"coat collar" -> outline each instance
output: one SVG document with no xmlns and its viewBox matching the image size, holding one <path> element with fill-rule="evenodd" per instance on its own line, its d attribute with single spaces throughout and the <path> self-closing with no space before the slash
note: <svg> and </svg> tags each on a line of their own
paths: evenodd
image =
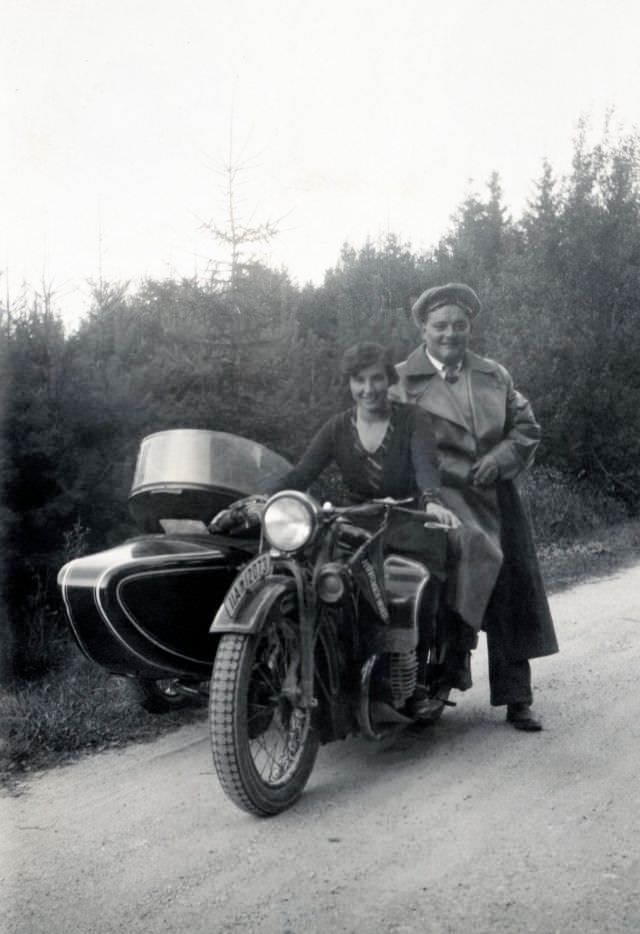
<svg viewBox="0 0 640 934">
<path fill-rule="evenodd" d="M 406 364 L 405 374 L 409 379 L 414 378 L 421 378 L 439 375 L 436 369 L 426 355 L 424 343 L 411 353 L 407 359 Z M 490 361 L 470 351 L 467 351 L 464 360 L 464 365 L 467 369 L 489 373 L 493 373 L 495 369 L 495 365 Z"/>
<path fill-rule="evenodd" d="M 473 426 L 469 423 L 455 397 L 427 356 L 423 344 L 408 356 L 404 369 L 405 389 L 408 397 L 415 402 L 423 398 L 421 404 L 431 413 L 455 423 L 473 435 Z M 467 350 L 464 360 L 464 366 L 473 378 L 473 372 L 495 373 L 495 364 Z"/>
</svg>

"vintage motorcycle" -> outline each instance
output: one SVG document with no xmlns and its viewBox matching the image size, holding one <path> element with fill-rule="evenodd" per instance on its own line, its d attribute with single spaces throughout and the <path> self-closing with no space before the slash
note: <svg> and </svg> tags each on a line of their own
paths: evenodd
<svg viewBox="0 0 640 934">
<path fill-rule="evenodd" d="M 290 806 L 302 792 L 313 767 L 319 745 L 356 733 L 376 741 L 418 720 L 422 724 L 438 719 L 449 697 L 442 673 L 447 648 L 446 614 L 438 611 L 446 567 L 447 529 L 425 526 L 424 515 L 402 503 L 383 501 L 347 507 L 320 506 L 310 495 L 289 491 L 262 498 L 259 492 L 276 486 L 292 465 L 261 444 L 227 433 L 178 428 L 149 435 L 141 443 L 128 504 L 141 533 L 114 548 L 70 560 L 59 572 L 58 580 L 71 629 L 82 652 L 109 672 L 129 678 L 145 708 L 158 712 L 209 698 L 210 730 L 215 765 L 224 790 L 238 806 L 256 815 L 273 815 Z M 423 694 L 418 716 L 410 704 L 418 688 Z"/>
<path fill-rule="evenodd" d="M 447 648 L 446 613 L 439 610 L 447 557 L 447 529 L 425 524 L 425 514 L 396 501 L 384 500 L 348 507 L 321 506 L 310 495 L 286 489 L 261 503 L 252 497 L 219 514 L 211 525 L 216 532 L 258 523 L 262 533 L 259 553 L 240 570 L 217 612 L 210 632 L 219 638 L 211 679 L 209 717 L 214 764 L 224 791 L 237 806 L 260 817 L 276 814 L 290 806 L 301 794 L 313 768 L 319 745 L 355 734 L 377 741 L 418 720 L 422 724 L 436 721 L 449 701 L 444 674 Z M 413 705 L 417 693 L 422 702 Z"/>
<path fill-rule="evenodd" d="M 190 704 L 205 703 L 218 637 L 209 633 L 212 619 L 239 570 L 258 553 L 260 542 L 256 529 L 238 529 L 231 535 L 210 534 L 206 527 L 214 515 L 243 495 L 259 491 L 291 469 L 290 463 L 261 444 L 228 433 L 190 429 L 179 429 L 155 433 L 144 438 L 140 445 L 128 505 L 141 534 L 113 548 L 69 561 L 59 572 L 58 581 L 69 623 L 78 646 L 90 659 L 113 674 L 126 676 L 144 708 L 158 714 Z"/>
</svg>

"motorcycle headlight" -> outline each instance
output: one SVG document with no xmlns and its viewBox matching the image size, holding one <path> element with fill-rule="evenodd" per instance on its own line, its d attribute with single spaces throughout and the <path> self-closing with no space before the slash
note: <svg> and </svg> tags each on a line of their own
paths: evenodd
<svg viewBox="0 0 640 934">
<path fill-rule="evenodd" d="M 266 539 L 273 548 L 285 552 L 294 552 L 306 546 L 312 540 L 318 525 L 318 510 L 312 499 L 305 494 L 294 491 L 284 491 L 275 495 L 268 501 L 263 514 L 263 528 Z"/>
</svg>

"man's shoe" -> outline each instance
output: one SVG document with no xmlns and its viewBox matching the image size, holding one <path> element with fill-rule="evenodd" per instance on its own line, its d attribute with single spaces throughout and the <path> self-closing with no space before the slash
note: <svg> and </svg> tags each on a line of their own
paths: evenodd
<svg viewBox="0 0 640 934">
<path fill-rule="evenodd" d="M 543 728 L 541 722 L 533 716 L 530 705 L 525 703 L 515 703 L 507 705 L 506 720 L 514 726 L 518 730 L 534 732 L 541 731 Z"/>
</svg>

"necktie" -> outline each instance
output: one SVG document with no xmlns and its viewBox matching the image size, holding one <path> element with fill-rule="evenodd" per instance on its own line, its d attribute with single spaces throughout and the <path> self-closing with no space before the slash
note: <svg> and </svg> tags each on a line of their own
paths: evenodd
<svg viewBox="0 0 640 934">
<path fill-rule="evenodd" d="M 444 366 L 444 376 L 445 380 L 449 383 L 456 383 L 459 377 L 458 366 Z"/>
</svg>

